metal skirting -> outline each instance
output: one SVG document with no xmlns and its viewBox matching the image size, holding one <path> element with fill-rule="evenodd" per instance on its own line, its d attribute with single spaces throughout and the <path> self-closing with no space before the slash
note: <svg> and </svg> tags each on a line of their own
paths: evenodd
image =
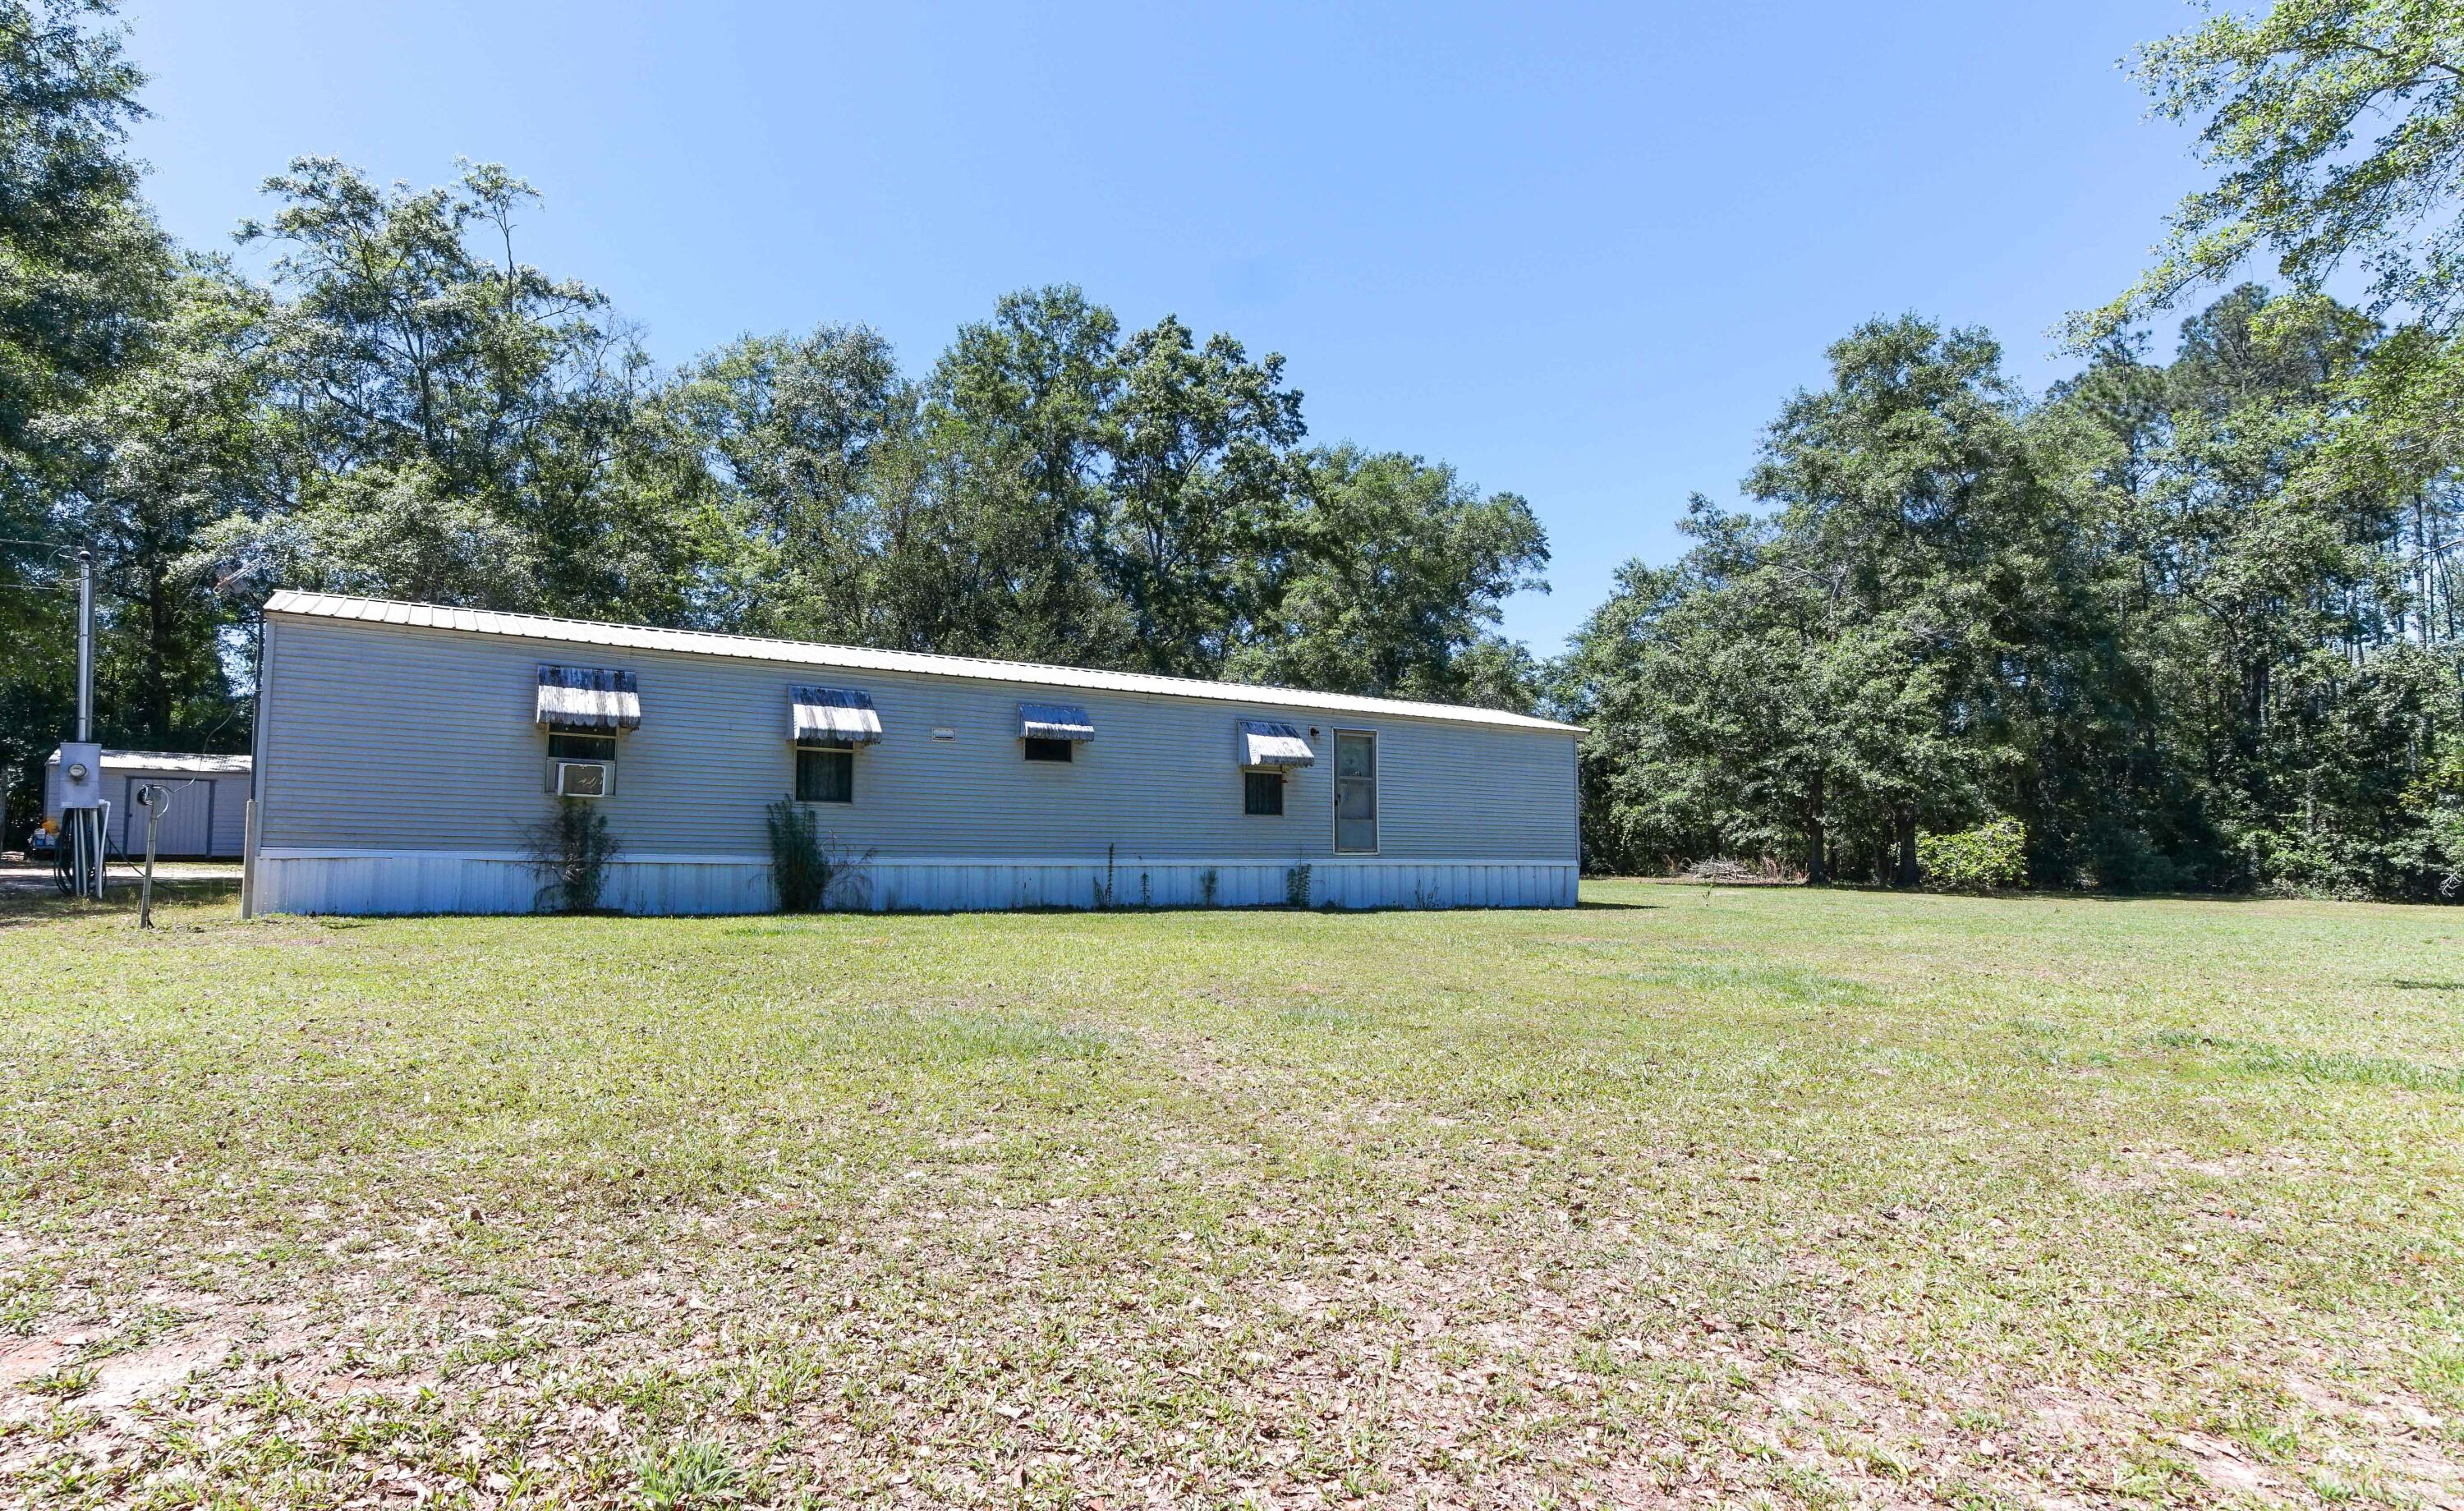
<svg viewBox="0 0 2464 1511">
<path fill-rule="evenodd" d="M 1007 859 L 875 859 L 853 867 L 834 890 L 830 906 L 849 911 L 939 911 L 1057 909 L 1306 906 L 1341 909 L 1564 908 L 1576 903 L 1577 866 L 1573 862 L 1410 861 L 1376 858 L 1269 862 Z M 333 914 L 513 913 L 538 910 L 541 879 L 523 856 L 503 853 L 265 849 L 256 857 L 255 911 Z M 768 861 L 737 857 L 637 856 L 616 862 L 603 900 L 607 908 L 637 914 L 767 913 L 777 908 Z"/>
</svg>

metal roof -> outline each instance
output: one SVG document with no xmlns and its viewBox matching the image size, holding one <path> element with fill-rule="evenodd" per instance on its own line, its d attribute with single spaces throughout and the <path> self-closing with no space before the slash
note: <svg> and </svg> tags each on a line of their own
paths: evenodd
<svg viewBox="0 0 2464 1511">
<path fill-rule="evenodd" d="M 641 706 L 635 677 L 629 670 L 541 664 L 538 669 L 538 690 L 535 702 L 536 723 L 552 729 L 571 731 L 629 730 L 641 726 Z"/>
<path fill-rule="evenodd" d="M 187 753 L 169 753 L 106 749 L 100 753 L 100 768 L 105 771 L 151 771 L 173 772 L 194 775 L 246 775 L 252 771 L 252 756 L 245 755 L 206 755 Z M 60 758 L 55 750 L 46 763 L 55 766 Z"/>
<path fill-rule="evenodd" d="M 1022 701 L 1018 707 L 1021 738 L 1032 739 L 1080 741 L 1093 738 L 1095 732 L 1090 716 L 1080 707 L 1043 702 Z"/>
<path fill-rule="evenodd" d="M 884 729 L 870 695 L 864 690 L 791 685 L 789 691 L 791 735 L 800 743 L 809 740 L 852 744 L 873 743 L 882 739 Z"/>
<path fill-rule="evenodd" d="M 1478 708 L 1129 672 L 1102 670 L 571 620 L 284 589 L 274 594 L 265 606 L 268 614 L 321 618 L 605 647 L 634 648 L 729 658 L 1155 695 L 1215 702 L 1573 733 L 1579 727 L 1547 719 Z"/>
<path fill-rule="evenodd" d="M 1314 752 L 1296 727 L 1281 720 L 1243 719 L 1239 724 L 1237 756 L 1243 768 L 1264 768 L 1307 767 L 1314 764 Z"/>
</svg>

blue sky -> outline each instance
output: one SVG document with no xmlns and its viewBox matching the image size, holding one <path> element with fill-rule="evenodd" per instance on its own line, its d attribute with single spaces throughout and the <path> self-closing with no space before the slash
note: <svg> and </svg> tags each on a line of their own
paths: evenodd
<svg viewBox="0 0 2464 1511">
<path fill-rule="evenodd" d="M 127 0 L 134 53 L 154 77 L 136 149 L 153 164 L 151 194 L 176 235 L 219 246 L 291 156 L 333 153 L 385 178 L 442 182 L 458 155 L 504 162 L 548 196 L 524 229 L 526 259 L 605 289 L 663 361 L 679 361 L 740 333 L 861 320 L 887 334 L 914 372 L 1007 289 L 1074 280 L 1134 325 L 1168 314 L 1286 355 L 1314 438 L 1417 452 L 1529 497 L 1551 535 L 1555 592 L 1509 603 L 1506 629 L 1550 654 L 1605 593 L 1618 561 L 1670 557 L 1688 493 L 1732 498 L 1764 426 L 1793 388 L 1821 380 L 1821 348 L 1862 318 L 1909 310 L 1994 330 L 2032 390 L 2062 374 L 2047 328 L 2126 283 L 2196 170 L 2181 129 L 2152 120 L 2119 62 L 2135 44 L 2191 23 L 2197 12 L 2172 0 L 2077 0 L 2042 5 L 1201 6 L 1031 7 L 420 0 Z"/>
</svg>

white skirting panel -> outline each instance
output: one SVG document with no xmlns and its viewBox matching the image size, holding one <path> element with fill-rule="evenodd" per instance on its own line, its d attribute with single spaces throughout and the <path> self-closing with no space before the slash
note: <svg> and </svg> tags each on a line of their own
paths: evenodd
<svg viewBox="0 0 2464 1511">
<path fill-rule="evenodd" d="M 833 891 L 829 906 L 842 910 L 936 911 L 1058 909 L 1301 906 L 1342 909 L 1565 908 L 1576 902 L 1577 867 L 1573 862 L 1421 861 L 1370 858 L 1296 862 L 1004 859 L 1003 858 L 874 859 L 856 868 Z M 508 853 L 313 850 L 265 847 L 255 862 L 255 908 L 260 912 L 366 914 L 524 912 L 538 910 L 541 882 L 525 858 Z M 766 858 L 643 855 L 616 861 L 604 900 L 608 908 L 638 914 L 769 913 L 777 905 Z"/>
</svg>

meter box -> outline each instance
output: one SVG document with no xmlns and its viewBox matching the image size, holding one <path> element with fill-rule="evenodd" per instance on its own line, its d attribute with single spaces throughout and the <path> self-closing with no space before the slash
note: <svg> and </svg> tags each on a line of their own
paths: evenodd
<svg viewBox="0 0 2464 1511">
<path fill-rule="evenodd" d="M 92 742 L 63 742 L 58 749 L 60 805 L 63 810 L 93 809 L 102 805 L 103 796 L 100 744 Z"/>
</svg>

